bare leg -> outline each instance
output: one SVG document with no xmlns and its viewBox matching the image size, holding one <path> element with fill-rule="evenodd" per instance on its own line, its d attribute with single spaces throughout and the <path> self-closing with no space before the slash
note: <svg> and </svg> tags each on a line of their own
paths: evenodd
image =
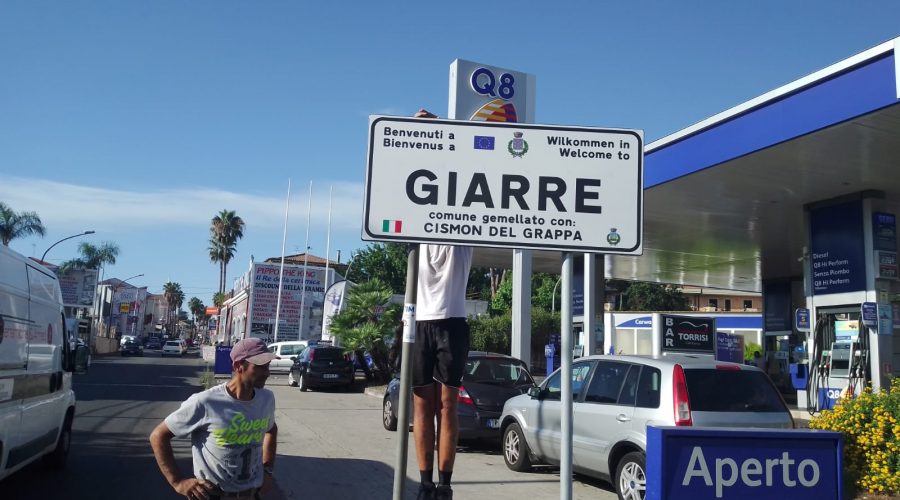
<svg viewBox="0 0 900 500">
<path fill-rule="evenodd" d="M 420 472 L 434 469 L 435 430 L 434 424 L 435 414 L 435 388 L 433 384 L 429 386 L 417 387 L 413 389 L 414 416 L 413 421 L 416 452 Z"/>
<path fill-rule="evenodd" d="M 443 384 L 439 384 L 439 396 L 435 399 L 440 399 L 440 408 L 439 415 L 440 429 L 438 450 L 438 470 L 449 472 L 453 470 L 455 460 L 459 429 L 457 407 L 458 388 L 451 387 Z"/>
</svg>

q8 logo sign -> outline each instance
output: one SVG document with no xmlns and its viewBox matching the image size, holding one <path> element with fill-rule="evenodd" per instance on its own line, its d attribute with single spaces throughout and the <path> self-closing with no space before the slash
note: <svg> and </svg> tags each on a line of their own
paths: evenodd
<svg viewBox="0 0 900 500">
<path fill-rule="evenodd" d="M 485 122 L 526 123 L 534 121 L 535 91 L 536 85 L 534 75 L 511 69 L 499 67 L 484 63 L 455 59 L 450 66 L 450 89 L 448 115 L 449 119 Z"/>
</svg>

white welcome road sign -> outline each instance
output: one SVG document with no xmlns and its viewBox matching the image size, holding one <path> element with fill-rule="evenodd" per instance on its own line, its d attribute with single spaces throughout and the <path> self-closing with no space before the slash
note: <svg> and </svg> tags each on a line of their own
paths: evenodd
<svg viewBox="0 0 900 500">
<path fill-rule="evenodd" d="M 373 241 L 431 243 L 638 255 L 642 253 L 643 132 L 636 130 L 459 121 L 378 116 L 370 116 L 367 175 L 362 239 Z"/>
</svg>

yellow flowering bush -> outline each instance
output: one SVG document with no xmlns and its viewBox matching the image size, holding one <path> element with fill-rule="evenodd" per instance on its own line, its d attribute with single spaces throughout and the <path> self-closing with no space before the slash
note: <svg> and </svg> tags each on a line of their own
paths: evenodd
<svg viewBox="0 0 900 500">
<path fill-rule="evenodd" d="M 869 386 L 855 398 L 847 397 L 839 400 L 833 410 L 826 410 L 811 419 L 809 424 L 809 428 L 841 432 L 844 437 L 844 460 L 845 482 L 851 482 L 860 491 L 882 495 L 891 495 L 900 494 L 900 381 L 892 385 L 890 391 L 880 390 L 874 393 Z"/>
</svg>

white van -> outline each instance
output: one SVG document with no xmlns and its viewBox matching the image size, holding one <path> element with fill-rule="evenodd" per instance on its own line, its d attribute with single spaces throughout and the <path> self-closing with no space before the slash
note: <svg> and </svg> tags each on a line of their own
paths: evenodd
<svg viewBox="0 0 900 500">
<path fill-rule="evenodd" d="M 72 424 L 75 412 L 75 399 L 71 379 L 75 357 L 67 338 L 60 288 L 57 278 L 50 270 L 0 245 L 0 480 L 42 457 L 49 466 L 62 467 L 65 463 L 70 445 Z"/>
</svg>

